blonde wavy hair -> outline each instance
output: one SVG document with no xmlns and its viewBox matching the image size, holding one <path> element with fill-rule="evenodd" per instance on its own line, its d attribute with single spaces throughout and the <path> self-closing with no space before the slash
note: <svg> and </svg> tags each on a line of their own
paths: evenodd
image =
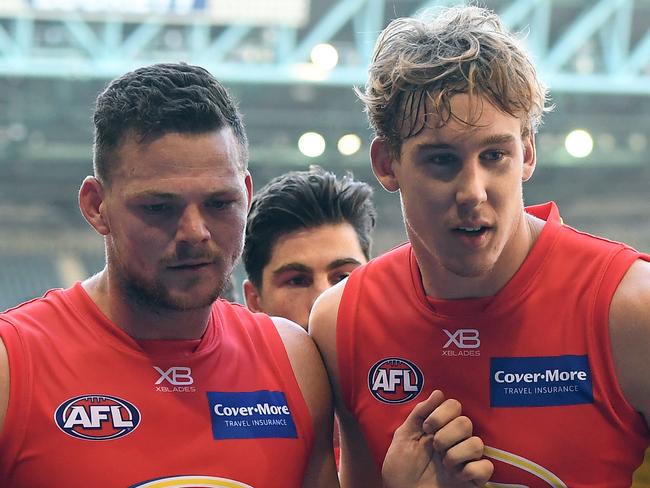
<svg viewBox="0 0 650 488">
<path fill-rule="evenodd" d="M 422 18 L 399 18 L 392 21 L 381 33 L 376 43 L 365 91 L 355 90 L 363 103 L 372 128 L 378 136 L 386 140 L 397 157 L 404 139 L 416 135 L 433 121 L 439 127 L 445 125 L 451 118 L 472 126 L 474 120 L 459 120 L 451 111 L 451 100 L 454 95 L 462 93 L 486 99 L 503 112 L 522 119 L 522 137 L 535 132 L 541 123 L 544 112 L 549 111 L 547 89 L 539 79 L 529 56 L 516 37 L 506 29 L 497 14 L 474 5 L 431 10 Z"/>
</svg>

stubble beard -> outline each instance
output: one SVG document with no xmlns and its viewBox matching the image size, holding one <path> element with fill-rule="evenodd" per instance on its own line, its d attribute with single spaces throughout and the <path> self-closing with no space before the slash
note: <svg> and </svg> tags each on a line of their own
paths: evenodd
<svg viewBox="0 0 650 488">
<path fill-rule="evenodd" d="M 195 310 L 209 307 L 221 294 L 230 276 L 232 269 L 222 275 L 221 279 L 215 280 L 209 293 L 188 293 L 175 296 L 159 278 L 148 279 L 131 272 L 117 260 L 113 258 L 111 269 L 119 287 L 126 300 L 138 306 L 155 312 L 162 313 L 170 311 L 178 312 Z"/>
<path fill-rule="evenodd" d="M 122 289 L 128 299 L 141 306 L 152 310 L 181 312 L 200 309 L 208 307 L 219 297 L 222 292 L 226 282 L 225 278 L 220 281 L 215 283 L 210 293 L 204 294 L 189 294 L 175 296 L 169 290 L 160 280 L 147 281 L 135 276 L 122 276 L 120 280 Z"/>
</svg>

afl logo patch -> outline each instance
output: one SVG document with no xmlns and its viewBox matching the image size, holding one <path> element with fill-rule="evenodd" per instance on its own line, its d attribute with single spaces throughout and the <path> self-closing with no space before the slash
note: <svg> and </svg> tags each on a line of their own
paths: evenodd
<svg viewBox="0 0 650 488">
<path fill-rule="evenodd" d="M 63 402 L 55 411 L 54 419 L 58 427 L 65 433 L 73 437 L 88 440 L 110 440 L 125 436 L 137 428 L 140 422 L 140 413 L 136 407 L 128 401 L 108 395 L 82 395 Z"/>
<path fill-rule="evenodd" d="M 368 386 L 372 395 L 378 400 L 385 403 L 394 404 L 407 402 L 415 398 L 422 390 L 424 383 L 424 377 L 420 369 L 412 362 L 402 358 L 393 357 L 380 360 L 370 368 L 368 376 Z"/>
</svg>

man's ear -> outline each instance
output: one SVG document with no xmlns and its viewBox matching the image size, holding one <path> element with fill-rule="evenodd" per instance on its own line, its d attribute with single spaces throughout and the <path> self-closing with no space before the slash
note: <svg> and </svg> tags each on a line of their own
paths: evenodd
<svg viewBox="0 0 650 488">
<path fill-rule="evenodd" d="M 105 197 L 105 190 L 102 184 L 94 176 L 87 176 L 83 181 L 79 193 L 79 206 L 82 214 L 87 222 L 101 235 L 109 235 L 110 229 L 105 211 L 104 199 Z"/>
<path fill-rule="evenodd" d="M 247 170 L 245 174 L 245 185 L 247 193 L 247 208 L 249 211 L 252 203 L 253 191 L 253 184 L 252 177 L 249 171 Z"/>
<path fill-rule="evenodd" d="M 261 303 L 261 298 L 259 292 L 250 280 L 246 279 L 243 282 L 243 293 L 245 302 L 248 309 L 253 312 L 262 312 Z"/>
<path fill-rule="evenodd" d="M 392 192 L 399 190 L 399 184 L 394 172 L 393 165 L 397 163 L 394 158 L 387 142 L 383 138 L 375 137 L 371 144 L 370 151 L 371 162 L 373 171 L 378 181 L 387 191 Z"/>
<path fill-rule="evenodd" d="M 523 139 L 523 145 L 524 155 L 523 166 L 522 181 L 525 182 L 529 180 L 532 176 L 536 167 L 536 154 L 535 137 L 531 130 L 531 133 Z"/>
</svg>

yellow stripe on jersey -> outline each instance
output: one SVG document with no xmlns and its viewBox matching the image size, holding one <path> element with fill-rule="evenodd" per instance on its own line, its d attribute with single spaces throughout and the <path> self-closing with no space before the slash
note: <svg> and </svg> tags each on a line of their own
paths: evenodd
<svg viewBox="0 0 650 488">
<path fill-rule="evenodd" d="M 485 446 L 484 452 L 487 457 L 503 462 L 522 469 L 530 473 L 549 484 L 552 488 L 567 488 L 566 484 L 554 474 L 545 468 L 523 457 L 495 448 L 489 446 Z M 488 482 L 485 487 L 496 488 L 507 486 L 502 484 Z"/>
<path fill-rule="evenodd" d="M 644 459 L 642 463 L 635 471 L 633 475 L 633 480 L 631 488 L 645 488 L 650 487 L 650 445 L 645 452 Z"/>
<path fill-rule="evenodd" d="M 133 488 L 253 488 L 249 485 L 228 479 L 205 476 L 177 476 L 175 477 L 167 478 L 146 482 Z"/>
</svg>

